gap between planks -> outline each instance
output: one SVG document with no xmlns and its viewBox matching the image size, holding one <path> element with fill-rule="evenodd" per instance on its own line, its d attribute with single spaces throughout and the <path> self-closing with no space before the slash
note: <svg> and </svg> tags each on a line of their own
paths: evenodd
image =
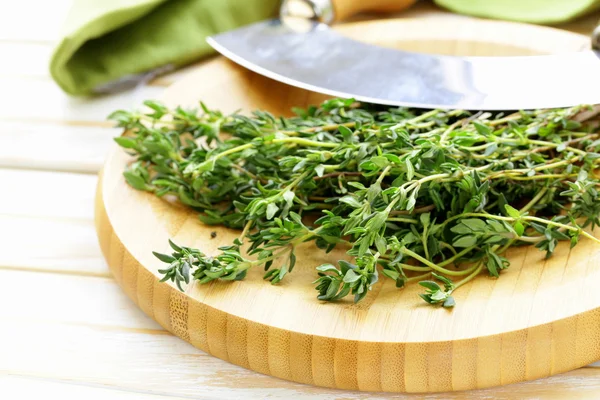
<svg viewBox="0 0 600 400">
<path fill-rule="evenodd" d="M 0 120 L 0 167 L 36 170 L 44 170 L 83 173 L 97 173 L 102 166 L 109 149 L 113 144 L 113 138 L 119 134 L 118 130 L 107 127 L 62 125 L 45 122 L 24 122 Z"/>
<path fill-rule="evenodd" d="M 85 276 L 109 277 L 109 272 L 99 247 L 93 219 L 93 214 L 97 176 L 81 174 L 58 172 L 0 169 L 0 180 L 9 190 L 6 195 L 0 197 L 0 225 L 3 231 L 1 247 L 6 250 L 0 252 L 0 268 L 15 270 L 28 270 L 32 272 L 44 272 Z"/>
<path fill-rule="evenodd" d="M 92 175 L 62 172 L 22 170 L 0 168 L 0 180 L 6 188 L 10 188 L 4 196 L 0 196 L 0 215 L 57 218 L 93 221 L 94 215 L 94 206 L 97 177 Z"/>
<path fill-rule="evenodd" d="M 6 305 L 14 304 L 18 307 L 0 307 L 0 318 L 3 322 L 3 334 L 7 333 L 6 329 L 17 323 L 26 325 L 33 324 L 70 325 L 72 330 L 88 329 L 92 327 L 105 327 L 113 332 L 121 328 L 139 330 L 161 330 L 160 326 L 136 307 L 112 279 L 35 273 L 27 271 L 9 270 L 0 270 L 0 302 Z M 51 329 L 64 329 L 58 326 Z"/>
<path fill-rule="evenodd" d="M 67 275 L 85 277 L 103 278 L 108 279 L 113 279 L 113 278 L 109 271 L 103 272 L 85 271 L 81 271 L 66 269 L 60 269 L 60 267 L 56 267 L 52 269 L 41 267 L 36 267 L 8 265 L 0 265 L 0 270 L 13 271 L 17 271 L 37 273 L 55 274 L 62 275 Z"/>
<path fill-rule="evenodd" d="M 65 275 L 96 277 L 110 277 L 109 271 L 99 247 L 94 225 L 91 220 L 84 224 L 71 222 L 63 220 L 49 220 L 41 218 L 9 217 L 0 216 L 0 225 L 5 233 L 1 238 L 0 265 L 6 270 L 12 270 L 55 273 Z"/>
</svg>

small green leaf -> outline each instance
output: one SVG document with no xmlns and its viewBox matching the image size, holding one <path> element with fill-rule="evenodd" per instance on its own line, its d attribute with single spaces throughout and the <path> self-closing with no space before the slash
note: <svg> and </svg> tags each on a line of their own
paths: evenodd
<svg viewBox="0 0 600 400">
<path fill-rule="evenodd" d="M 288 272 L 288 266 L 284 264 L 280 269 L 279 272 L 278 277 L 281 281 Z"/>
<path fill-rule="evenodd" d="M 575 247 L 578 243 L 579 237 L 577 236 L 572 236 L 570 240 L 570 247 L 571 249 Z"/>
<path fill-rule="evenodd" d="M 400 273 L 396 271 L 388 269 L 383 269 L 382 272 L 385 276 L 395 281 L 400 277 Z"/>
<path fill-rule="evenodd" d="M 489 137 L 490 136 L 492 132 L 490 128 L 487 126 L 480 123 L 476 121 L 473 121 L 473 124 L 479 134 L 484 136 Z"/>
<path fill-rule="evenodd" d="M 350 141 L 353 135 L 353 132 L 348 128 L 345 126 L 341 125 L 337 128 L 344 139 L 344 141 Z"/>
<path fill-rule="evenodd" d="M 289 191 L 285 191 L 282 197 L 284 199 L 288 206 L 293 206 L 293 201 L 295 197 L 295 193 L 293 191 L 287 190 Z"/>
<path fill-rule="evenodd" d="M 450 228 L 451 232 L 461 235 L 469 234 L 473 232 L 469 227 L 461 223 L 460 223 Z"/>
<path fill-rule="evenodd" d="M 337 280 L 335 280 L 330 283 L 325 296 L 325 299 L 330 299 L 334 297 L 338 291 L 341 284 L 341 281 Z"/>
<path fill-rule="evenodd" d="M 137 142 L 134 138 L 123 136 L 119 137 L 116 137 L 112 139 L 120 146 L 124 148 L 131 149 L 136 149 L 137 147 Z"/>
<path fill-rule="evenodd" d="M 437 283 L 433 281 L 426 280 L 424 281 L 420 281 L 419 284 L 420 285 L 432 291 L 440 291 L 441 289 L 441 288 Z"/>
<path fill-rule="evenodd" d="M 348 195 L 341 197 L 338 201 L 345 204 L 346 204 L 354 208 L 359 208 L 363 205 L 353 196 L 352 195 Z"/>
<path fill-rule="evenodd" d="M 382 155 L 389 161 L 394 164 L 399 165 L 401 164 L 401 159 L 397 155 L 389 153 L 386 153 Z"/>
<path fill-rule="evenodd" d="M 490 219 L 486 221 L 488 225 L 492 228 L 492 230 L 499 233 L 503 232 L 507 231 L 506 230 L 500 221 L 493 220 Z"/>
<path fill-rule="evenodd" d="M 171 263 L 175 261 L 176 259 L 173 257 L 169 255 L 156 252 L 152 251 L 153 255 L 161 261 L 165 263 Z"/>
<path fill-rule="evenodd" d="M 514 225 L 514 227 L 515 231 L 518 236 L 522 236 L 525 230 L 525 228 L 523 224 L 519 221 L 516 221 Z"/>
<path fill-rule="evenodd" d="M 203 204 L 197 201 L 193 196 L 184 186 L 180 186 L 178 192 L 179 198 L 181 202 L 189 206 L 202 208 Z"/>
<path fill-rule="evenodd" d="M 200 164 L 196 167 L 196 171 L 201 172 L 206 172 L 213 171 L 215 166 L 215 161 L 214 159 L 210 159 Z"/>
<path fill-rule="evenodd" d="M 426 302 L 430 304 L 433 304 L 433 302 L 429 294 L 424 294 L 422 293 L 418 295 Z"/>
<path fill-rule="evenodd" d="M 486 263 L 486 266 L 490 275 L 495 277 L 499 276 L 497 263 L 495 259 L 489 256 L 488 255 L 488 259 Z"/>
<path fill-rule="evenodd" d="M 385 255 L 387 251 L 387 243 L 384 237 L 380 236 L 375 239 L 375 245 L 377 249 L 377 250 L 381 255 Z"/>
<path fill-rule="evenodd" d="M 430 213 L 422 213 L 419 218 L 422 225 L 425 226 L 429 226 L 430 222 Z"/>
<path fill-rule="evenodd" d="M 354 299 L 354 303 L 357 303 L 361 301 L 367 295 L 368 291 L 364 290 L 363 291 L 357 292 L 355 295 Z"/>
<path fill-rule="evenodd" d="M 491 144 L 493 145 L 488 146 L 484 152 L 484 156 L 490 156 L 495 153 L 498 149 L 498 145 L 495 143 Z"/>
<path fill-rule="evenodd" d="M 322 177 L 324 173 L 325 169 L 325 166 L 321 164 L 315 167 L 315 171 L 317 175 L 317 176 Z"/>
<path fill-rule="evenodd" d="M 344 276 L 343 281 L 346 283 L 351 283 L 355 282 L 361 278 L 361 275 L 355 273 L 354 270 L 350 269 L 349 269 Z"/>
<path fill-rule="evenodd" d="M 464 236 L 460 237 L 453 242 L 453 247 L 465 248 L 474 246 L 477 242 L 477 237 L 472 235 L 467 235 L 469 236 Z"/>
<path fill-rule="evenodd" d="M 499 243 L 505 240 L 506 238 L 502 236 L 489 236 L 485 241 L 486 244 L 494 244 Z"/>
<path fill-rule="evenodd" d="M 448 296 L 444 302 L 443 305 L 444 308 L 451 308 L 455 306 L 456 304 L 454 299 L 452 296 Z"/>
<path fill-rule="evenodd" d="M 322 264 L 316 268 L 317 271 L 322 272 L 336 271 L 337 273 L 337 269 L 334 265 L 330 264 Z"/>
<path fill-rule="evenodd" d="M 431 300 L 435 303 L 438 303 L 446 299 L 447 298 L 447 294 L 444 292 L 440 290 L 439 290 L 430 294 L 430 296 Z"/>
<path fill-rule="evenodd" d="M 136 175 L 129 171 L 125 171 L 123 174 L 128 184 L 134 188 L 138 190 L 147 190 L 147 186 L 145 180 L 141 177 L 137 175 Z"/>
<path fill-rule="evenodd" d="M 380 168 L 384 168 L 389 165 L 389 161 L 387 158 L 380 156 L 376 156 L 378 157 L 373 157 L 371 158 L 371 162 Z"/>
<path fill-rule="evenodd" d="M 461 225 L 462 224 L 469 228 L 471 231 L 476 232 L 484 232 L 487 230 L 487 226 L 485 222 L 483 220 L 479 219 L 464 219 L 462 220 L 461 221 Z"/>
<path fill-rule="evenodd" d="M 270 269 L 272 270 L 268 270 L 263 276 L 264 281 L 265 280 L 269 280 L 271 281 L 278 275 L 279 271 L 278 269 Z"/>
<path fill-rule="evenodd" d="M 274 203 L 270 203 L 267 205 L 266 212 L 266 218 L 270 220 L 270 219 L 274 219 L 273 218 L 279 209 L 279 207 Z"/>
<path fill-rule="evenodd" d="M 163 105 L 160 102 L 151 100 L 147 100 L 143 102 L 144 105 L 155 111 L 156 112 L 152 114 L 154 118 L 158 119 L 160 118 L 168 112 L 168 109 Z"/>
<path fill-rule="evenodd" d="M 402 243 L 406 245 L 417 242 L 420 240 L 414 233 L 410 232 L 409 231 L 402 239 Z"/>
<path fill-rule="evenodd" d="M 448 278 L 442 275 L 432 272 L 432 276 L 437 279 L 441 281 L 444 285 L 446 290 L 452 290 L 454 287 L 454 282 Z"/>
<path fill-rule="evenodd" d="M 182 248 L 174 243 L 170 238 L 168 241 L 168 242 L 171 248 L 177 252 L 181 253 L 182 252 Z"/>
<path fill-rule="evenodd" d="M 521 215 L 519 211 L 508 204 L 507 205 L 506 203 L 505 208 L 507 215 L 513 218 L 518 219 L 522 216 Z"/>
<path fill-rule="evenodd" d="M 343 260 L 339 260 L 338 263 L 339 266 L 342 274 L 345 275 L 348 270 L 353 270 L 358 268 L 357 266 L 352 264 L 347 261 Z"/>
<path fill-rule="evenodd" d="M 407 180 L 411 181 L 413 179 L 415 171 L 414 172 L 414 167 L 410 159 L 407 158 L 405 162 L 407 170 Z"/>
<path fill-rule="evenodd" d="M 411 196 L 408 200 L 406 207 L 407 212 L 408 211 L 412 211 L 414 208 L 416 204 L 416 197 L 415 195 L 411 195 Z"/>
</svg>

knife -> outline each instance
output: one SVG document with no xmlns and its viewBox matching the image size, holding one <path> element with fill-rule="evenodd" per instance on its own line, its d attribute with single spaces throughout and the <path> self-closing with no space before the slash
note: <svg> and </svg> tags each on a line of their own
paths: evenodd
<svg viewBox="0 0 600 400">
<path fill-rule="evenodd" d="M 344 37 L 329 28 L 329 24 L 344 18 L 357 11 L 373 10 L 386 11 L 403 8 L 415 1 L 397 0 L 356 1 L 342 0 L 289 0 L 282 3 L 280 18 L 265 21 L 207 38 L 208 43 L 222 55 L 255 72 L 290 85 L 325 94 L 379 104 L 427 108 L 483 110 L 506 110 L 548 108 L 600 103 L 600 27 L 592 35 L 592 50 L 556 55 L 500 57 L 458 57 L 433 55 L 390 49 L 363 43 Z"/>
</svg>

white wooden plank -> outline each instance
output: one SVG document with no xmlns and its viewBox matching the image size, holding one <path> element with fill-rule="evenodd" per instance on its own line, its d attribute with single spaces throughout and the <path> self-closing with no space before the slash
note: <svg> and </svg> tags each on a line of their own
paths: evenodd
<svg viewBox="0 0 600 400">
<path fill-rule="evenodd" d="M 109 272 L 99 247 L 95 229 L 92 221 L 58 220 L 30 217 L 16 217 L 0 215 L 0 269 L 10 269 L 55 272 L 66 274 L 85 275 L 109 277 Z"/>
<path fill-rule="evenodd" d="M 0 53 L 3 61 L 0 65 L 0 76 L 17 77 L 49 78 L 49 63 L 50 57 L 53 47 L 51 44 L 41 43 L 26 43 L 4 42 L 0 41 Z"/>
<path fill-rule="evenodd" d="M 150 335 L 165 334 L 163 329 L 134 305 L 120 289 L 112 278 L 98 278 L 0 269 L 0 305 L 0 316 L 3 340 L 5 333 L 4 327 L 15 324 L 37 324 L 66 325 L 81 328 L 84 332 L 96 329 L 99 337 L 111 330 L 116 330 L 120 332 L 143 332 Z M 57 336 L 51 340 L 59 342 L 64 340 Z M 38 336 L 41 331 L 30 333 Z M 22 330 L 25 335 L 23 326 L 14 332 Z M 7 369 L 0 365 L 0 371 Z M 170 350 L 165 348 L 165 353 Z M 69 346 L 68 342 L 63 346 Z"/>
<path fill-rule="evenodd" d="M 0 120 L 19 121 L 50 121 L 67 123 L 71 122 L 102 122 L 101 126 L 106 126 L 106 117 L 113 111 L 117 109 L 132 109 L 140 106 L 145 99 L 158 99 L 165 87 L 155 86 L 140 86 L 139 88 L 111 95 L 98 96 L 91 98 L 69 97 L 52 81 L 45 79 L 35 79 L 19 77 L 12 78 L 8 77 L 0 77 L 0 87 L 3 93 L 0 97 Z"/>
<path fill-rule="evenodd" d="M 81 126 L 75 126 L 38 122 L 14 122 L 0 121 L 0 167 L 19 168 L 95 173 L 99 171 L 103 164 L 107 153 L 113 142 L 112 138 L 120 134 L 120 130 L 107 127 Z"/>
<path fill-rule="evenodd" d="M 23 42 L 28 41 L 48 42 L 58 40 L 62 24 L 72 3 L 72 0 L 54 0 L 50 1 L 42 0 L 21 0 L 7 2 L 2 9 L 0 16 L 0 40 L 9 41 L 19 41 Z"/>
<path fill-rule="evenodd" d="M 0 179 L 9 189 L 0 199 L 0 268 L 36 270 L 109 277 L 109 273 L 99 248 L 93 220 L 95 192 L 97 177 L 92 175 L 66 173 L 0 169 Z"/>
<path fill-rule="evenodd" d="M 109 386 L 116 389 L 190 398 L 211 399 L 267 398 L 272 399 L 361 399 L 367 397 L 373 399 L 492 399 L 558 399 L 563 398 L 596 399 L 600 396 L 600 374 L 598 370 L 586 368 L 542 380 L 478 391 L 424 395 L 380 394 L 371 394 L 325 389 L 288 382 L 248 371 L 205 354 L 173 336 L 151 334 L 113 329 L 103 330 L 83 326 L 30 321 L 9 321 L 4 330 L 3 339 L 0 343 L 0 371 L 17 375 L 56 380 L 62 380 L 89 385 Z"/>
<path fill-rule="evenodd" d="M 185 399 L 180 397 L 156 395 L 147 393 L 117 390 L 107 387 L 90 385 L 58 380 L 53 380 L 10 375 L 4 375 L 0 374 L 0 386 L 4 394 L 10 397 L 11 400 L 26 400 L 48 398 L 52 399 L 71 400 L 104 400 L 108 399 L 113 400 L 168 400 Z"/>
<path fill-rule="evenodd" d="M 46 218 L 51 220 L 62 219 L 80 220 L 90 223 L 93 219 L 95 192 L 97 180 L 95 175 L 58 172 L 5 169 L 0 169 L 0 180 L 5 187 L 14 189 L 12 196 L 10 192 L 0 197 L 0 215 Z"/>
</svg>

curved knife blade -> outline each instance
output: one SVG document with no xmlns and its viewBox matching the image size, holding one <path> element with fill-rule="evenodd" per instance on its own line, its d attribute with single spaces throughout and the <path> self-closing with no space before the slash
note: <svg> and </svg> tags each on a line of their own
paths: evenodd
<svg viewBox="0 0 600 400">
<path fill-rule="evenodd" d="M 488 110 L 506 110 L 563 107 L 584 104 L 600 104 L 600 52 L 588 51 L 557 55 L 504 57 L 457 57 L 432 55 L 402 51 L 367 44 L 343 37 L 322 24 L 316 24 L 311 32 L 305 33 L 294 32 L 278 20 L 268 20 L 208 38 L 208 43 L 219 52 L 233 61 L 253 71 L 284 83 L 322 93 L 374 103 L 425 108 Z"/>
</svg>

